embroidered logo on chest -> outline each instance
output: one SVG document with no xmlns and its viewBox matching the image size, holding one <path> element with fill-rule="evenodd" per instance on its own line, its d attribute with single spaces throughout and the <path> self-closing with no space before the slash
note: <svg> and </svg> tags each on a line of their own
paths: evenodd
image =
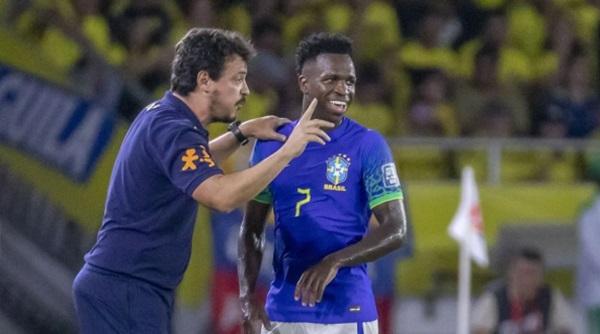
<svg viewBox="0 0 600 334">
<path fill-rule="evenodd" d="M 345 154 L 337 154 L 327 159 L 326 164 L 327 165 L 326 174 L 327 180 L 331 183 L 323 185 L 325 190 L 340 191 L 346 191 L 345 186 L 341 185 L 340 184 L 347 180 L 350 163 L 350 158 Z"/>
</svg>

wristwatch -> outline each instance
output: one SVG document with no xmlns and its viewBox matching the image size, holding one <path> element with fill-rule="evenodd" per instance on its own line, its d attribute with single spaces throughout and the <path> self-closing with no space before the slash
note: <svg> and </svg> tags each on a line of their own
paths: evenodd
<svg viewBox="0 0 600 334">
<path fill-rule="evenodd" d="M 227 126 L 228 131 L 232 132 L 232 133 L 241 144 L 242 145 L 243 145 L 247 144 L 249 140 L 241 131 L 239 127 L 241 123 L 239 120 L 231 123 Z"/>
</svg>

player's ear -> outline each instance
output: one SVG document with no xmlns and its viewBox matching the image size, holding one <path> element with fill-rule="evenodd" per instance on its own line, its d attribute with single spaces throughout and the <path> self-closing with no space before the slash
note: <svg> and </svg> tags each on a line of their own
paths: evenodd
<svg viewBox="0 0 600 334">
<path fill-rule="evenodd" d="M 203 71 L 199 71 L 197 75 L 196 82 L 197 87 L 201 93 L 209 93 L 212 89 L 212 85 L 214 81 L 210 78 L 210 76 L 207 71 L 201 70 Z"/>
<path fill-rule="evenodd" d="M 297 77 L 299 88 L 303 94 L 307 94 L 308 92 L 308 81 L 306 77 L 301 74 Z"/>
</svg>

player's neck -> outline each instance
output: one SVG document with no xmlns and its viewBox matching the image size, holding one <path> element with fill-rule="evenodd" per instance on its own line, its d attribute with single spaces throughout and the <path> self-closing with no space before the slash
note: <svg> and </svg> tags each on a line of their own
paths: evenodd
<svg viewBox="0 0 600 334">
<path fill-rule="evenodd" d="M 175 96 L 185 103 L 202 125 L 205 128 L 210 124 L 211 120 L 209 111 L 210 107 L 210 102 L 208 99 L 204 98 L 197 93 L 191 91 L 188 95 L 184 96 L 176 92 L 173 92 L 174 97 Z"/>
<path fill-rule="evenodd" d="M 335 125 L 334 127 L 327 129 L 323 129 L 327 132 L 333 131 L 333 130 L 337 128 L 342 124 L 344 117 L 340 117 L 339 119 L 334 120 L 330 119 L 324 115 L 318 110 L 316 110 L 312 118 L 315 119 L 323 120 L 334 123 Z M 308 104 L 303 104 L 302 110 L 306 110 L 308 108 Z"/>
</svg>

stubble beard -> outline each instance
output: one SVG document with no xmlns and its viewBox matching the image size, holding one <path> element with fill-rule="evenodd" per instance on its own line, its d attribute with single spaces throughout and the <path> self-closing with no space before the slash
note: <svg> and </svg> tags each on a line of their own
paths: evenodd
<svg viewBox="0 0 600 334">
<path fill-rule="evenodd" d="M 237 116 L 237 113 L 234 109 L 233 117 L 231 111 L 226 115 L 219 115 L 218 113 L 224 109 L 227 109 L 222 105 L 221 105 L 216 101 L 219 96 L 218 92 L 214 92 L 213 97 L 213 101 L 211 104 L 210 109 L 212 116 L 211 118 L 213 123 L 230 123 L 236 120 Z"/>
<path fill-rule="evenodd" d="M 218 123 L 230 123 L 236 120 L 237 117 L 235 116 L 217 116 L 213 117 L 213 122 Z"/>
</svg>

